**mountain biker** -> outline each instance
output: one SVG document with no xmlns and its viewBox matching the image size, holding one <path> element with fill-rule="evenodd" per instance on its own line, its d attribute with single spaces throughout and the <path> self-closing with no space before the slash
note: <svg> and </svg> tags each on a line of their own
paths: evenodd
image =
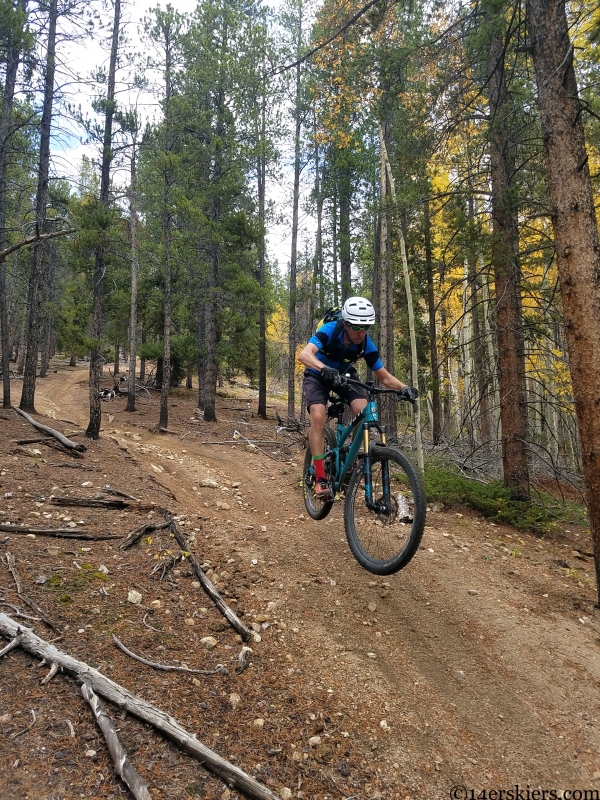
<svg viewBox="0 0 600 800">
<path fill-rule="evenodd" d="M 375 344 L 367 332 L 375 322 L 375 310 L 371 302 L 363 297 L 354 296 L 347 299 L 342 308 L 341 320 L 328 322 L 318 329 L 298 356 L 298 361 L 306 367 L 304 374 L 304 388 L 310 421 L 308 440 L 313 459 L 316 480 L 315 493 L 320 500 L 331 500 L 334 496 L 324 471 L 324 431 L 326 420 L 326 406 L 329 394 L 332 389 L 349 402 L 352 413 L 355 417 L 367 405 L 367 395 L 361 387 L 343 387 L 339 385 L 340 372 L 358 380 L 358 374 L 353 364 L 361 356 L 385 388 L 399 390 L 408 389 L 408 399 L 415 400 L 418 396 L 418 390 L 401 382 L 384 367 Z"/>
</svg>

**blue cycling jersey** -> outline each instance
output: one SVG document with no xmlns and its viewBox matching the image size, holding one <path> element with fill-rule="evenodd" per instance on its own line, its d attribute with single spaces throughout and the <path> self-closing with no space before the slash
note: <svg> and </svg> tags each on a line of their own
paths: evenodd
<svg viewBox="0 0 600 800">
<path fill-rule="evenodd" d="M 324 325 L 309 339 L 309 343 L 316 345 L 319 349 L 315 356 L 326 366 L 334 368 L 342 372 L 353 364 L 356 359 L 352 359 L 352 353 L 359 352 L 359 346 L 355 344 L 344 345 L 344 328 L 339 331 L 337 344 L 341 358 L 337 360 L 327 356 L 322 348 L 333 349 L 329 346 L 336 344 L 329 341 L 335 333 L 337 322 L 333 321 Z M 360 357 L 364 358 L 369 368 L 375 371 L 383 367 L 376 345 L 367 333 L 364 343 L 364 349 Z M 318 374 L 319 370 L 309 370 Z"/>
</svg>

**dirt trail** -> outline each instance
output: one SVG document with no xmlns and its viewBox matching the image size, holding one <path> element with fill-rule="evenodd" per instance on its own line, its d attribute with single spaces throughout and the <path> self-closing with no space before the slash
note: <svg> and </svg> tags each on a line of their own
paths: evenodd
<svg viewBox="0 0 600 800">
<path fill-rule="evenodd" d="M 490 523 L 474 514 L 430 511 L 422 546 L 412 563 L 399 574 L 383 579 L 368 574 L 354 560 L 345 541 L 341 504 L 322 523 L 307 518 L 298 484 L 302 452 L 289 464 L 237 446 L 201 444 L 230 437 L 238 424 L 234 412 L 221 411 L 218 427 L 192 421 L 194 400 L 179 395 L 173 398 L 170 418 L 180 435 L 157 435 L 150 430 L 157 420 L 157 406 L 144 405 L 142 412 L 126 415 L 122 398 L 103 405 L 102 440 L 113 440 L 115 456 L 104 469 L 107 483 L 136 494 L 127 477 L 132 466 L 158 481 L 155 501 L 175 505 L 160 484 L 176 498 L 177 513 L 200 521 L 195 550 L 202 561 L 201 542 L 235 559 L 247 591 L 243 600 L 248 620 L 266 609 L 276 609 L 279 627 L 267 629 L 256 651 L 268 646 L 270 660 L 262 665 L 262 680 L 278 675 L 301 698 L 321 698 L 321 711 L 332 708 L 323 736 L 341 743 L 335 754 L 316 762 L 329 764 L 330 786 L 313 795 L 293 788 L 293 797 L 350 797 L 343 762 L 353 758 L 371 775 L 356 798 L 445 798 L 456 784 L 476 794 L 456 794 L 456 798 L 478 797 L 486 789 L 600 790 L 599 712 L 600 708 L 600 616 L 594 607 L 593 562 L 585 553 L 592 549 L 584 537 L 542 541 Z M 87 375 L 83 370 L 61 371 L 39 382 L 36 399 L 38 413 L 87 424 Z M 251 438 L 272 439 L 275 425 L 245 414 Z M 200 485 L 212 476 L 221 489 Z"/>
</svg>

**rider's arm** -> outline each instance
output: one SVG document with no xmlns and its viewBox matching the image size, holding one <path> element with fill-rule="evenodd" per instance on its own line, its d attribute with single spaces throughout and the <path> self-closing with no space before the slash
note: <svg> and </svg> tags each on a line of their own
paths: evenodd
<svg viewBox="0 0 600 800">
<path fill-rule="evenodd" d="M 315 344 L 309 342 L 302 351 L 298 355 L 298 361 L 306 367 L 320 371 L 324 365 L 316 356 L 316 354 L 319 350 Z"/>
<path fill-rule="evenodd" d="M 384 367 L 374 371 L 374 373 L 378 379 L 386 388 L 396 390 L 404 389 L 406 385 L 400 381 Z"/>
</svg>

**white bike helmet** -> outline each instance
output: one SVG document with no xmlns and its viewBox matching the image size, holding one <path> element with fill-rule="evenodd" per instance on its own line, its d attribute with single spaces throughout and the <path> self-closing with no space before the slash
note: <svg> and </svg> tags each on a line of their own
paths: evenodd
<svg viewBox="0 0 600 800">
<path fill-rule="evenodd" d="M 350 324 L 363 325 L 371 325 L 375 324 L 375 310 L 371 302 L 367 298 L 354 296 L 347 299 L 342 308 L 342 319 Z"/>
</svg>

